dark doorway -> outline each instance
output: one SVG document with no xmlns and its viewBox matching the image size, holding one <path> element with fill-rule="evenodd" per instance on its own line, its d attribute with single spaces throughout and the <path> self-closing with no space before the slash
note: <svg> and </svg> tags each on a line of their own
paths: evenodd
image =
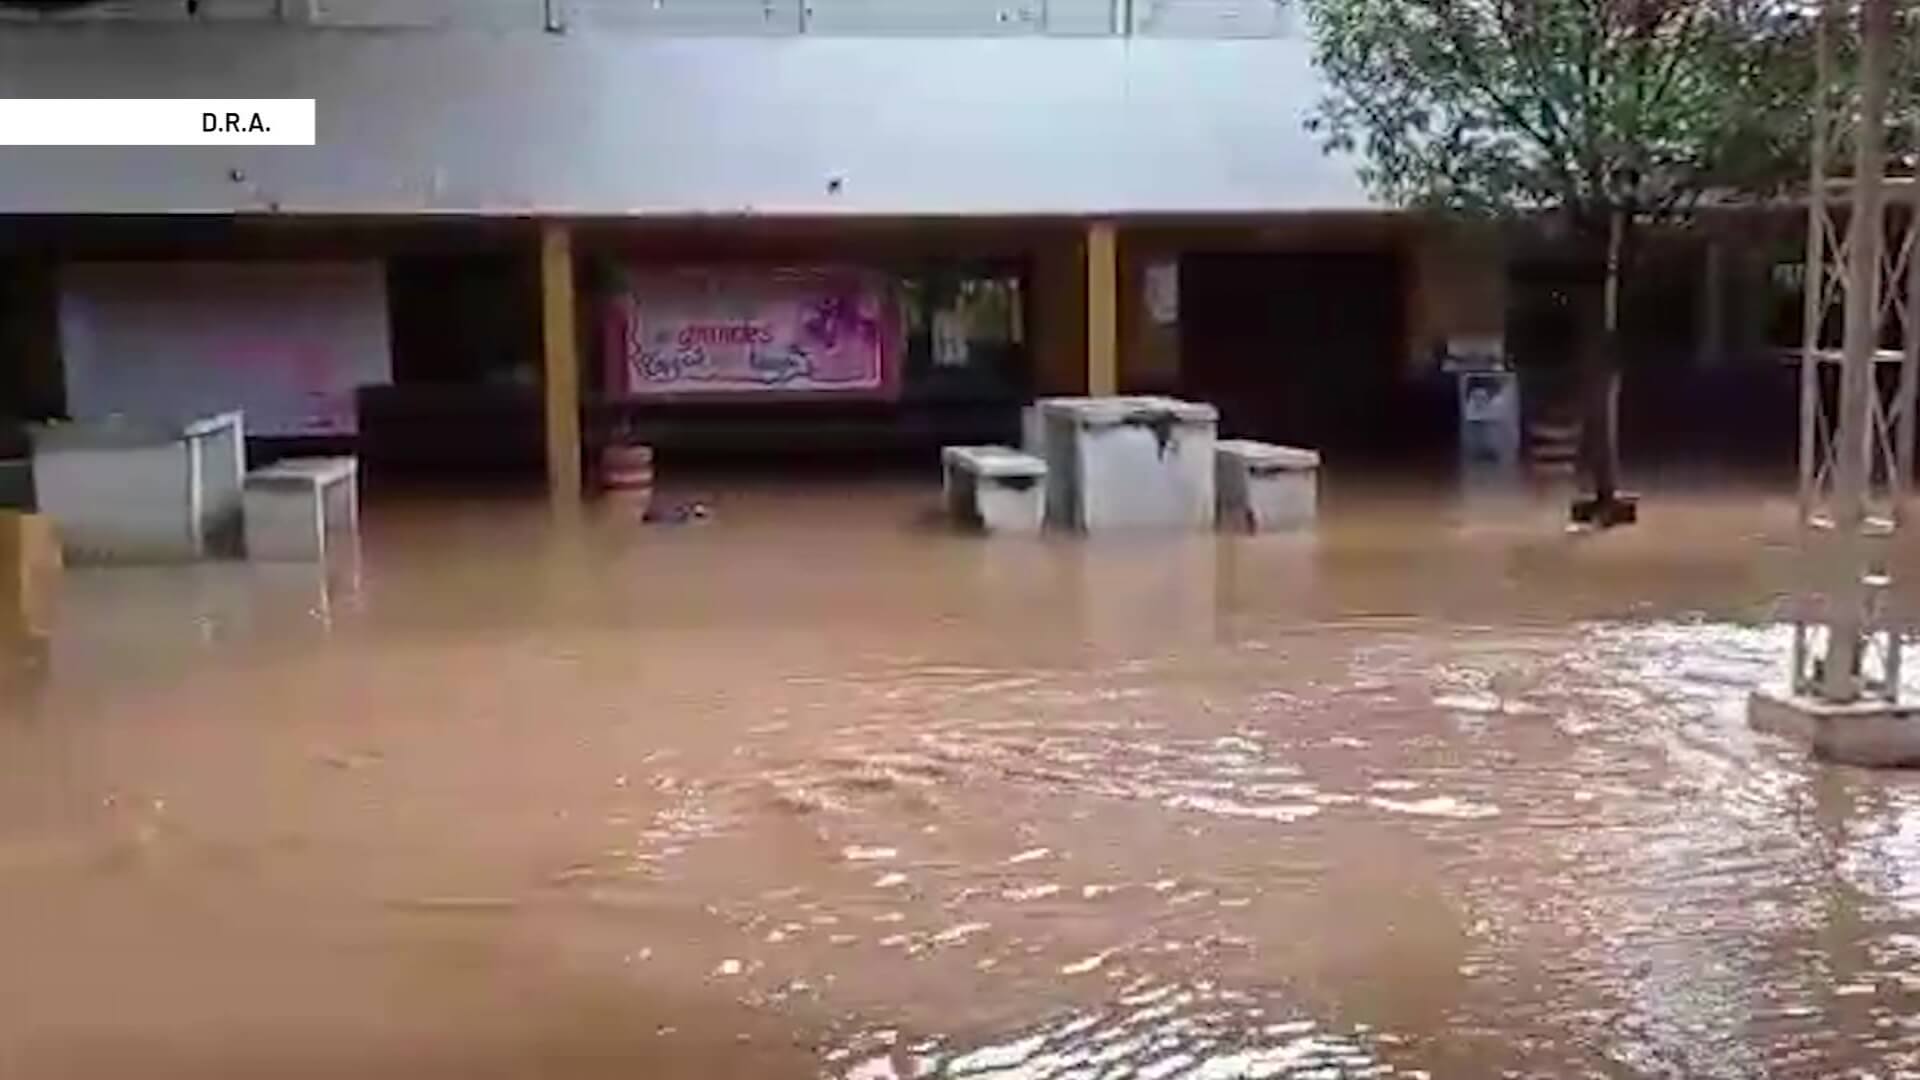
<svg viewBox="0 0 1920 1080">
<path fill-rule="evenodd" d="M 1402 377 L 1405 344 L 1403 268 L 1393 253 L 1309 253 L 1237 252 L 1187 255 L 1181 261 L 1182 391 L 1220 407 L 1222 433 L 1314 447 L 1353 450 L 1400 449 L 1414 434 L 1399 416 L 1407 396 Z"/>
</svg>

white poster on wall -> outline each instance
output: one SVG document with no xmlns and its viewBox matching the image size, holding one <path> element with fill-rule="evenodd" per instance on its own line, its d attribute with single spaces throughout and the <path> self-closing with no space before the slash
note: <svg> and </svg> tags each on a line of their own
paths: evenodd
<svg viewBox="0 0 1920 1080">
<path fill-rule="evenodd" d="M 66 265 L 60 271 L 60 331 L 69 413 L 81 419 L 113 415 L 170 421 L 235 409 L 244 410 L 248 433 L 272 435 L 347 435 L 357 432 L 353 395 L 357 386 L 391 381 L 387 302 L 383 266 L 377 261 L 356 262 L 88 263 Z"/>
<path fill-rule="evenodd" d="M 969 360 L 970 345 L 969 340 L 970 323 L 964 311 L 943 308 L 934 312 L 932 323 L 932 358 L 934 366 L 948 368 L 965 367 Z"/>
<path fill-rule="evenodd" d="M 1145 269 L 1144 282 L 1145 306 L 1151 322 L 1155 325 L 1167 326 L 1176 324 L 1179 320 L 1179 265 L 1175 260 L 1150 263 Z"/>
</svg>

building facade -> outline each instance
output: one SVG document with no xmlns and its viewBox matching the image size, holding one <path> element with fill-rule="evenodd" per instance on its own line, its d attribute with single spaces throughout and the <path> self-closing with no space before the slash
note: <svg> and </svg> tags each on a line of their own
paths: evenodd
<svg viewBox="0 0 1920 1080">
<path fill-rule="evenodd" d="M 151 340 L 182 326 L 178 354 L 233 353 L 222 365 L 138 376 L 220 384 L 275 365 L 364 382 L 349 431 L 371 455 L 403 464 L 546 462 L 556 485 L 572 485 L 583 445 L 624 432 L 687 449 L 886 448 L 1009 434 L 1016 405 L 1033 394 L 1165 389 L 1214 399 L 1245 433 L 1320 441 L 1406 431 L 1415 378 L 1447 340 L 1500 333 L 1505 282 L 1495 254 L 1369 203 L 1350 161 L 1322 153 L 1304 124 L 1319 89 L 1297 11 L 1284 0 L 113 0 L 52 16 L 9 10 L 0 23 L 0 97 L 314 97 L 318 147 L 0 149 L 1 338 L 18 358 L 5 391 L 14 414 L 81 413 L 139 383 L 96 353 L 140 311 Z M 696 271 L 752 294 L 754 276 L 833 268 L 872 273 L 900 314 L 889 325 L 886 392 L 848 395 L 640 393 L 621 383 L 606 315 L 633 282 Z M 388 372 L 255 328 L 245 347 L 197 339 L 224 309 L 183 299 L 177 264 L 375 264 L 384 295 Z M 254 323 L 301 303 L 260 298 Z"/>
</svg>

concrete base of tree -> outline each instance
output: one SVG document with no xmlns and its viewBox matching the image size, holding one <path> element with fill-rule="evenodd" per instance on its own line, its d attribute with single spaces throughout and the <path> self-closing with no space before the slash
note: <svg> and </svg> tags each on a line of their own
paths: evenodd
<svg viewBox="0 0 1920 1080">
<path fill-rule="evenodd" d="M 1637 496 L 1618 494 L 1608 499 L 1593 497 L 1576 500 L 1570 507 L 1570 518 L 1574 524 L 1599 528 L 1633 524 L 1637 522 Z"/>
<path fill-rule="evenodd" d="M 1779 691 L 1756 691 L 1749 699 L 1749 723 L 1755 731 L 1782 736 L 1807 746 L 1814 758 L 1841 764 L 1880 768 L 1920 768 L 1920 706 L 1891 704 L 1880 700 L 1835 704 Z"/>
</svg>

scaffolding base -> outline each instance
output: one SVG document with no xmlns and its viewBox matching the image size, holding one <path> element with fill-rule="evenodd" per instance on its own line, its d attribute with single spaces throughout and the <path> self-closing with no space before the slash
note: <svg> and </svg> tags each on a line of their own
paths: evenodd
<svg viewBox="0 0 1920 1080">
<path fill-rule="evenodd" d="M 1835 704 L 1778 691 L 1756 691 L 1749 698 L 1749 722 L 1756 731 L 1783 736 L 1807 745 L 1815 758 L 1835 763 L 1878 768 L 1920 768 L 1920 705 L 1901 705 L 1878 701 Z"/>
</svg>

